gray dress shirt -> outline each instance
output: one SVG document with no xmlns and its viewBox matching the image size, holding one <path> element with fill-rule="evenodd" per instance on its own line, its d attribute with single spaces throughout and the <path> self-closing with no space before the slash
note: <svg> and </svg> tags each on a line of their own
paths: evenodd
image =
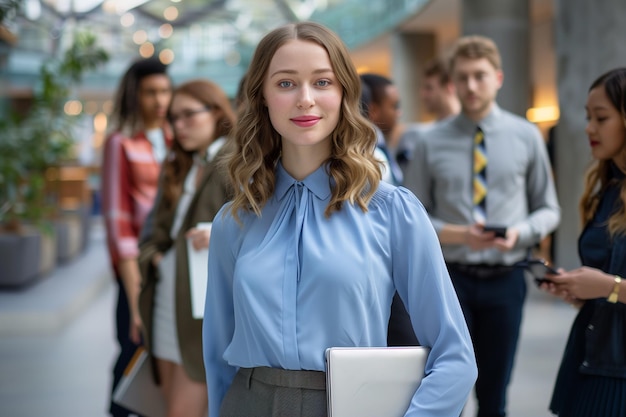
<svg viewBox="0 0 626 417">
<path fill-rule="evenodd" d="M 405 186 L 415 193 L 427 210 L 438 234 L 445 224 L 468 225 L 475 223 L 472 216 L 473 174 L 473 136 L 479 126 L 484 132 L 488 159 L 487 174 L 487 224 L 500 225 L 519 229 L 519 237 L 514 249 L 508 252 L 501 252 L 496 249 L 473 251 L 466 245 L 441 245 L 446 261 L 470 264 L 484 263 L 510 265 L 524 258 L 528 250 L 556 228 L 560 220 L 560 208 L 558 203 L 551 169 L 544 141 L 537 127 L 523 118 L 503 110 L 494 104 L 492 111 L 478 124 L 462 114 L 439 123 L 417 141 L 412 158 L 406 171 Z"/>
</svg>

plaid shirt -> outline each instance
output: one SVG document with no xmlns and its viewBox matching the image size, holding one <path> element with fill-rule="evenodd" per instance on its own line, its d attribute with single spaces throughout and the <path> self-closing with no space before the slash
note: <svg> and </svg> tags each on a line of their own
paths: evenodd
<svg viewBox="0 0 626 417">
<path fill-rule="evenodd" d="M 139 254 L 138 239 L 143 223 L 152 207 L 157 191 L 160 168 L 160 162 L 155 159 L 152 147 L 144 132 L 140 132 L 129 138 L 116 131 L 105 141 L 102 169 L 102 207 L 106 230 L 108 250 L 114 271 L 119 276 L 117 267 L 120 260 L 125 259 L 136 258 Z M 168 147 L 171 142 L 170 137 L 164 132 Z"/>
</svg>

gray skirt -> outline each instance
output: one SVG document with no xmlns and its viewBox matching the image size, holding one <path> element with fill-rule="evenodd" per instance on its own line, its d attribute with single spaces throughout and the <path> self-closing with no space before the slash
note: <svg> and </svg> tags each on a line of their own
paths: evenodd
<svg viewBox="0 0 626 417">
<path fill-rule="evenodd" d="M 325 372 L 315 371 L 297 371 L 263 367 L 255 368 L 241 368 L 235 376 L 234 380 L 223 401 L 220 411 L 220 417 L 327 417 L 327 406 Z"/>
</svg>

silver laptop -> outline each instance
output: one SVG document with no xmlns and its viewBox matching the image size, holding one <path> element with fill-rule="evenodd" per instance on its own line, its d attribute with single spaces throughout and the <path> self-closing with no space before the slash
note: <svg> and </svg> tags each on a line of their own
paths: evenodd
<svg viewBox="0 0 626 417">
<path fill-rule="evenodd" d="M 413 396 L 424 376 L 424 369 L 429 349 L 424 347 L 335 347 L 326 349 L 326 370 L 328 405 L 328 417 L 402 417 L 406 412 Z"/>
</svg>

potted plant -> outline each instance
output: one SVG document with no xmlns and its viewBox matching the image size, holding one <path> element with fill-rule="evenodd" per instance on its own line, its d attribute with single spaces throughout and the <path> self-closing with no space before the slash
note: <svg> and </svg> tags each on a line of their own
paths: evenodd
<svg viewBox="0 0 626 417">
<path fill-rule="evenodd" d="M 21 285 L 35 278 L 50 267 L 41 263 L 54 263 L 57 258 L 42 250 L 48 240 L 48 248 L 54 248 L 53 226 L 51 220 L 57 211 L 54 181 L 49 178 L 54 169 L 71 156 L 74 142 L 72 135 L 75 117 L 65 114 L 64 106 L 70 97 L 73 88 L 81 82 L 84 73 L 94 69 L 108 60 L 108 54 L 96 45 L 96 36 L 88 32 L 76 32 L 72 44 L 60 59 L 51 59 L 43 64 L 39 73 L 39 84 L 34 92 L 32 105 L 26 114 L 0 115 L 0 214 L 0 265 L 0 285 Z"/>
</svg>

